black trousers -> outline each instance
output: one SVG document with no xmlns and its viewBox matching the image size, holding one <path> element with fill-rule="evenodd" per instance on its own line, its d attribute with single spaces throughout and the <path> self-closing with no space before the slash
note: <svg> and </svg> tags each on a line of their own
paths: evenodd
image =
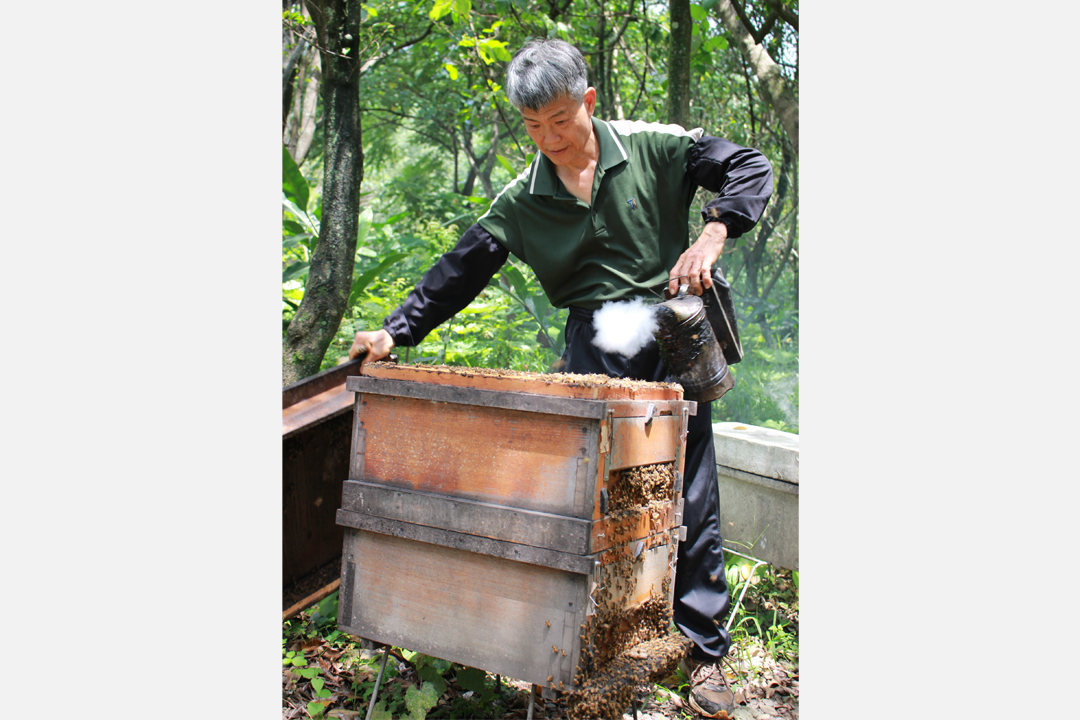
<svg viewBox="0 0 1080 720">
<path fill-rule="evenodd" d="M 681 631 L 695 643 L 691 656 L 700 661 L 715 661 L 727 654 L 731 639 L 721 623 L 731 606 L 725 576 L 719 511 L 718 480 L 712 432 L 711 403 L 698 403 L 696 415 L 689 418 L 683 486 L 684 508 L 683 523 L 686 527 L 686 541 L 679 543 L 673 605 L 674 621 Z M 566 344 L 561 371 L 580 374 L 596 373 L 616 377 L 662 382 L 667 374 L 654 341 L 630 359 L 600 350 L 592 342 L 595 333 L 589 311 L 571 307 L 565 331 Z"/>
</svg>

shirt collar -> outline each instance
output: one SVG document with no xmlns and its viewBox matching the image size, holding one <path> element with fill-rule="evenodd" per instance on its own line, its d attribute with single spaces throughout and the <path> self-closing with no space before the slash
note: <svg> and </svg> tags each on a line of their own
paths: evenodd
<svg viewBox="0 0 1080 720">
<path fill-rule="evenodd" d="M 599 157 L 596 168 L 604 172 L 613 167 L 629 160 L 628 154 L 611 124 L 595 117 L 591 118 L 595 135 L 599 144 Z M 529 190 L 530 194 L 554 196 L 559 185 L 554 165 L 538 149 L 531 170 Z"/>
</svg>

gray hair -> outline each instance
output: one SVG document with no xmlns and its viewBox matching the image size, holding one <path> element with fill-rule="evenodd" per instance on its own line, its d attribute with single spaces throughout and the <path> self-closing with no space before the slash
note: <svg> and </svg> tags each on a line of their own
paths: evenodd
<svg viewBox="0 0 1080 720">
<path fill-rule="evenodd" d="M 519 112 L 523 109 L 538 110 L 564 96 L 579 102 L 583 101 L 587 86 L 587 69 L 583 56 L 573 45 L 558 39 L 534 39 L 525 44 L 513 57 L 506 70 L 506 92 L 510 101 Z"/>
</svg>

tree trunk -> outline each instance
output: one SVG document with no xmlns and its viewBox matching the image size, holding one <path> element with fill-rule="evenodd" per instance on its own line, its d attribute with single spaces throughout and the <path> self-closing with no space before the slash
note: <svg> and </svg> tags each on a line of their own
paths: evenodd
<svg viewBox="0 0 1080 720">
<path fill-rule="evenodd" d="M 308 6 L 316 26 L 323 71 L 321 96 L 324 110 L 324 181 L 321 224 L 318 243 L 312 256 L 304 297 L 287 331 L 283 344 L 283 385 L 291 384 L 318 371 L 326 350 L 338 329 L 346 308 L 351 287 L 356 247 L 360 189 L 363 173 L 357 63 L 361 4 L 344 0 L 309 0 Z"/>
<path fill-rule="evenodd" d="M 783 76 L 778 65 L 774 62 L 762 45 L 756 42 L 750 32 L 743 24 L 731 0 L 718 0 L 716 10 L 726 28 L 734 38 L 741 54 L 753 70 L 759 81 L 760 92 L 779 117 L 781 125 L 791 141 L 796 157 L 798 157 L 799 138 L 798 102 L 788 80 Z"/>
<path fill-rule="evenodd" d="M 665 112 L 668 123 L 689 127 L 690 120 L 689 112 L 690 61 L 692 26 L 689 0 L 672 0 L 669 6 L 671 31 L 669 36 L 668 59 L 668 78 L 666 108 Z"/>
<path fill-rule="evenodd" d="M 295 145 L 291 150 L 291 155 L 298 166 L 302 164 L 308 153 L 315 134 L 317 101 L 320 92 L 321 78 L 321 59 L 319 54 L 315 54 L 312 58 L 306 74 L 303 102 L 299 116 L 298 134 Z"/>
<path fill-rule="evenodd" d="M 290 54 L 283 69 L 283 111 L 282 115 L 283 129 L 283 136 L 285 135 L 288 116 L 292 105 L 293 93 L 297 75 L 297 65 L 306 47 L 306 41 L 299 39 Z"/>
</svg>

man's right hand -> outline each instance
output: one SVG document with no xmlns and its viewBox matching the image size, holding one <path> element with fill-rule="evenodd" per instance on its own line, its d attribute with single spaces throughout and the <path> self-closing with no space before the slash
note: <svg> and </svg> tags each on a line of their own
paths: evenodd
<svg viewBox="0 0 1080 720">
<path fill-rule="evenodd" d="M 355 334 L 353 343 L 348 352 L 349 359 L 354 359 L 362 354 L 367 349 L 367 357 L 361 362 L 371 362 L 380 360 L 388 356 L 395 346 L 394 342 L 386 330 L 382 329 L 375 331 L 362 331 Z"/>
</svg>

